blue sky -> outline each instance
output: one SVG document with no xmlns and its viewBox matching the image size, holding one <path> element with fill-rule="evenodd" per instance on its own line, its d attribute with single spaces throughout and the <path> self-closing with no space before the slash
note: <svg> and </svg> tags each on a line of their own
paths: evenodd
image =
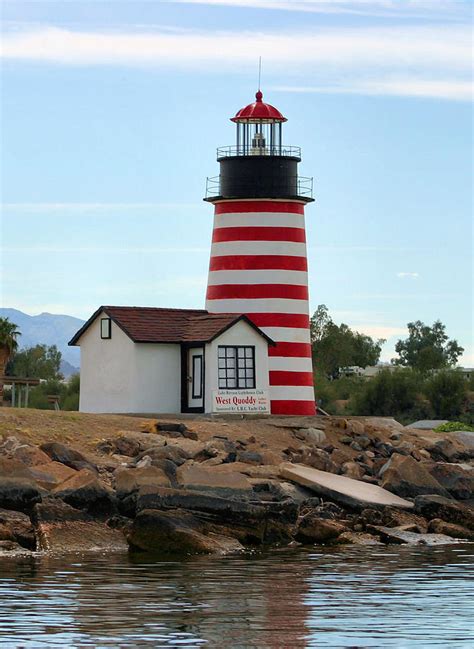
<svg viewBox="0 0 474 649">
<path fill-rule="evenodd" d="M 396 340 L 405 335 L 407 322 L 417 319 L 430 323 L 439 318 L 466 349 L 464 364 L 474 365 L 472 333 L 472 120 L 470 57 L 471 3 L 454 1 L 218 0 L 179 2 L 3 1 L 2 121 L 2 236 L 3 258 L 2 305 L 35 314 L 45 311 L 88 317 L 99 304 L 203 307 L 212 225 L 212 206 L 202 202 L 206 176 L 218 174 L 214 148 L 234 142 L 234 130 L 228 118 L 255 96 L 259 55 L 263 58 L 262 87 L 264 98 L 286 114 L 285 142 L 304 148 L 300 174 L 315 176 L 316 203 L 307 208 L 311 306 L 325 303 L 336 321 L 387 339 L 382 359 L 391 359 Z"/>
</svg>

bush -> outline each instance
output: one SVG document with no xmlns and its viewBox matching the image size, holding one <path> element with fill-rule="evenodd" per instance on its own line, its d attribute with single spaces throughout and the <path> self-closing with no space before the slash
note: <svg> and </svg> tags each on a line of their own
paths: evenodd
<svg viewBox="0 0 474 649">
<path fill-rule="evenodd" d="M 474 426 L 457 421 L 453 422 L 449 422 L 445 424 L 439 426 L 434 430 L 437 432 L 446 432 L 463 431 L 474 432 Z"/>
<path fill-rule="evenodd" d="M 387 369 L 382 371 L 375 377 L 364 382 L 361 390 L 351 399 L 350 406 L 351 414 L 375 416 L 392 416 L 403 422 L 408 422 L 414 418 L 423 418 L 431 415 L 431 405 L 423 397 L 423 379 L 420 374 L 411 370 L 401 370 L 391 371 Z"/>
<path fill-rule="evenodd" d="M 71 377 L 67 383 L 53 379 L 43 382 L 29 391 L 29 407 L 40 409 L 54 409 L 54 405 L 48 401 L 48 395 L 59 395 L 59 405 L 61 410 L 78 410 L 79 406 L 79 388 L 80 382 L 79 373 Z"/>
<path fill-rule="evenodd" d="M 458 417 L 464 412 L 467 399 L 467 382 L 461 374 L 452 370 L 446 370 L 438 373 L 429 378 L 426 383 L 425 392 L 430 400 L 435 416 L 444 419 L 452 419 Z"/>
</svg>

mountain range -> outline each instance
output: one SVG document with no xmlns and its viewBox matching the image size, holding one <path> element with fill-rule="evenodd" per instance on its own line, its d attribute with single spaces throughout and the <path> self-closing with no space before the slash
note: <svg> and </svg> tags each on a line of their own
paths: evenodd
<svg viewBox="0 0 474 649">
<path fill-rule="evenodd" d="M 78 347 L 69 347 L 68 342 L 85 321 L 78 318 L 66 315 L 43 313 L 33 316 L 16 309 L 8 308 L 0 308 L 0 317 L 8 318 L 12 322 L 16 324 L 21 333 L 18 340 L 20 349 L 37 345 L 37 344 L 56 345 L 62 354 L 61 371 L 66 378 L 80 369 L 80 351 Z"/>
</svg>

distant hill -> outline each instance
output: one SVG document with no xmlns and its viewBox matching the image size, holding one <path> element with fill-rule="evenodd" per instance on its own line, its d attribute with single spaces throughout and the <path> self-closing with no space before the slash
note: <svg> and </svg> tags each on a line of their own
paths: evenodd
<svg viewBox="0 0 474 649">
<path fill-rule="evenodd" d="M 79 328 L 84 324 L 84 320 L 66 315 L 43 313 L 33 316 L 18 310 L 9 308 L 0 308 L 0 317 L 6 317 L 17 325 L 22 334 L 19 340 L 20 348 L 29 347 L 39 344 L 56 345 L 61 352 L 63 361 L 61 368 L 62 373 L 67 377 L 78 371 L 80 364 L 80 350 L 76 347 L 68 347 L 68 342 Z"/>
</svg>

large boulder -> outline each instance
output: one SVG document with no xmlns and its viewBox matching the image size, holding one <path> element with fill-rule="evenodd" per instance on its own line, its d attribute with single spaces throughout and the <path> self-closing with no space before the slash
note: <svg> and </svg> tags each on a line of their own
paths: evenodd
<svg viewBox="0 0 474 649">
<path fill-rule="evenodd" d="M 106 524 L 93 520 L 86 512 L 78 510 L 59 500 L 49 498 L 39 505 L 35 506 L 32 517 L 36 528 L 39 549 L 44 551 L 65 552 L 104 551 L 126 551 L 128 546 L 121 530 L 109 528 Z"/>
<path fill-rule="evenodd" d="M 9 455 L 14 459 L 30 467 L 38 465 L 43 465 L 51 462 L 51 458 L 46 453 L 36 446 L 26 445 L 22 445 L 15 448 L 15 450 Z"/>
<path fill-rule="evenodd" d="M 244 548 L 236 539 L 210 532 L 207 525 L 188 512 L 181 510 L 160 511 L 151 509 L 147 509 L 140 512 L 134 521 L 128 540 L 130 547 L 132 551 L 144 551 L 175 555 L 192 554 L 206 554 L 210 553 L 223 554 L 240 551 Z"/>
<path fill-rule="evenodd" d="M 0 509 L 0 527 L 3 531 L 3 536 L 2 540 L 11 540 L 28 549 L 32 550 L 36 550 L 36 539 L 34 530 L 30 518 L 24 513 L 17 511 L 8 510 L 4 509 Z"/>
<path fill-rule="evenodd" d="M 170 480 L 163 469 L 155 466 L 131 469 L 121 468 L 117 469 L 114 475 L 114 485 L 118 498 L 124 498 L 139 490 L 142 486 L 156 486 L 171 487 Z"/>
<path fill-rule="evenodd" d="M 333 541 L 344 532 L 347 531 L 347 527 L 341 522 L 322 518 L 310 512 L 299 521 L 296 536 L 297 541 L 308 544 L 308 543 L 323 544 Z"/>
<path fill-rule="evenodd" d="M 471 454 L 468 448 L 454 437 L 441 439 L 426 447 L 432 458 L 438 462 L 458 462 L 469 458 Z"/>
<path fill-rule="evenodd" d="M 86 469 L 83 469 L 51 491 L 55 496 L 62 499 L 68 504 L 75 508 L 84 510 L 92 514 L 103 515 L 109 515 L 113 514 L 116 508 L 115 499 L 115 495 L 111 489 L 100 483 L 95 474 Z"/>
<path fill-rule="evenodd" d="M 426 496 L 420 496 L 415 499 L 415 511 L 419 513 L 429 520 L 437 518 L 441 519 L 447 522 L 452 523 L 474 530 L 474 508 L 452 500 L 444 498 L 440 496 L 424 495 Z"/>
<path fill-rule="evenodd" d="M 30 470 L 32 477 L 38 485 L 44 489 L 49 490 L 53 489 L 66 480 L 77 474 L 77 471 L 65 465 L 55 461 L 50 460 L 47 464 L 34 465 L 30 467 Z"/>
<path fill-rule="evenodd" d="M 135 457 L 145 450 L 152 447 L 164 446 L 167 441 L 165 437 L 161 435 L 150 433 L 146 433 L 134 431 L 119 431 L 119 434 L 111 442 L 113 446 L 113 452 L 129 457 Z"/>
<path fill-rule="evenodd" d="M 455 498 L 461 500 L 469 500 L 474 498 L 474 468 L 464 468 L 458 464 L 446 463 L 435 463 L 430 469 L 431 475 Z"/>
<path fill-rule="evenodd" d="M 251 494 L 252 486 L 247 477 L 242 474 L 235 471 L 224 473 L 215 471 L 210 468 L 204 468 L 198 464 L 186 464 L 178 468 L 177 473 L 177 482 L 182 488 L 203 491 L 209 491 L 216 495 L 223 496 L 233 496 L 237 498 Z"/>
<path fill-rule="evenodd" d="M 147 509 L 167 510 L 172 509 L 181 509 L 192 512 L 196 517 L 216 526 L 216 530 L 235 536 L 245 543 L 272 543 L 291 539 L 294 526 L 296 522 L 298 513 L 298 504 L 292 501 L 274 502 L 261 501 L 257 502 L 250 502 L 217 496 L 209 492 L 199 492 L 195 490 L 175 489 L 147 486 L 139 490 L 137 500 L 137 512 Z"/>
<path fill-rule="evenodd" d="M 468 528 L 452 523 L 447 522 L 440 519 L 432 519 L 429 524 L 428 529 L 429 533 L 442 534 L 457 539 L 461 539 L 470 541 L 474 541 L 474 530 L 469 530 Z"/>
<path fill-rule="evenodd" d="M 41 501 L 41 494 L 36 484 L 29 479 L 12 477 L 0 477 L 0 507 L 18 511 L 27 511 L 36 503 Z"/>
<path fill-rule="evenodd" d="M 190 458 L 190 455 L 183 449 L 179 445 L 168 444 L 167 445 L 155 446 L 147 449 L 138 455 L 137 461 L 141 460 L 144 456 L 149 456 L 153 464 L 154 462 L 162 460 L 168 460 L 172 462 L 177 466 L 181 466 L 184 462 Z"/>
<path fill-rule="evenodd" d="M 50 442 L 41 445 L 41 450 L 45 452 L 51 459 L 78 471 L 85 469 L 95 472 L 97 470 L 96 466 L 85 457 L 82 453 L 63 444 L 56 442 Z"/>
<path fill-rule="evenodd" d="M 0 457 L 0 478 L 5 477 L 25 478 L 26 479 L 33 480 L 33 475 L 29 467 L 28 467 L 22 462 L 16 459 L 8 458 L 4 457 Z"/>
<path fill-rule="evenodd" d="M 414 497 L 425 494 L 434 494 L 449 497 L 449 493 L 429 472 L 422 463 L 416 461 L 413 457 L 393 454 L 390 459 L 380 471 L 381 481 L 380 486 L 385 489 L 402 497 Z"/>
</svg>

